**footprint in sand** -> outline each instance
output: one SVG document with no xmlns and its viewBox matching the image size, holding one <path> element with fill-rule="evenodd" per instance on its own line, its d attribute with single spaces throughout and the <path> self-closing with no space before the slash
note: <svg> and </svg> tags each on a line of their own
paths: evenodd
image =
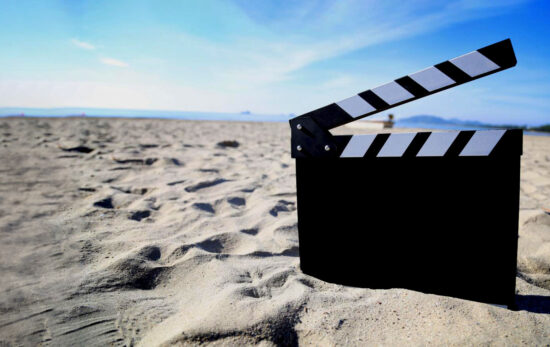
<svg viewBox="0 0 550 347">
<path fill-rule="evenodd" d="M 147 165 L 149 166 L 155 163 L 158 159 L 156 158 L 136 159 L 118 159 L 113 157 L 112 159 L 117 163 L 122 164 L 132 164 Z"/>
<path fill-rule="evenodd" d="M 149 190 L 148 188 L 133 188 L 131 187 L 127 188 L 112 186 L 110 188 L 114 189 L 126 194 L 131 194 L 142 195 L 146 194 Z"/>
<path fill-rule="evenodd" d="M 61 145 L 57 146 L 62 150 L 67 152 L 71 152 L 88 153 L 92 152 L 95 149 L 85 146 L 77 146 L 69 147 L 59 146 Z"/>
<path fill-rule="evenodd" d="M 183 244 L 177 248 L 168 256 L 168 260 L 174 260 L 183 257 L 190 249 L 195 248 L 200 249 L 209 253 L 220 254 L 230 254 L 239 245 L 240 239 L 238 234 L 232 233 L 224 233 L 209 237 L 200 241 L 193 243 L 189 243 Z"/>
<path fill-rule="evenodd" d="M 258 234 L 259 230 L 258 228 L 252 228 L 248 229 L 241 229 L 240 232 L 250 235 L 254 235 Z"/>
<path fill-rule="evenodd" d="M 151 214 L 151 212 L 147 210 L 143 210 L 141 211 L 137 211 L 132 213 L 129 217 L 130 220 L 138 221 L 139 222 L 144 219 L 149 217 Z"/>
<path fill-rule="evenodd" d="M 188 192 L 195 192 L 202 189 L 211 187 L 222 183 L 227 182 L 227 180 L 222 178 L 221 178 L 209 181 L 203 181 L 191 186 L 186 187 L 185 190 Z"/>
<path fill-rule="evenodd" d="M 238 290 L 241 295 L 253 298 L 269 297 L 273 297 L 273 289 L 277 289 L 283 287 L 288 281 L 290 277 L 294 277 L 296 273 L 294 270 L 285 270 L 268 276 L 262 277 L 257 286 L 248 286 Z"/>
<path fill-rule="evenodd" d="M 172 186 L 180 184 L 185 182 L 185 180 L 177 180 L 179 181 L 175 181 L 167 183 L 168 186 Z"/>
<path fill-rule="evenodd" d="M 275 206 L 269 212 L 272 216 L 277 217 L 280 212 L 290 212 L 294 210 L 295 210 L 295 203 L 290 201 L 284 200 L 279 200 Z"/>
<path fill-rule="evenodd" d="M 244 198 L 238 197 L 231 197 L 226 200 L 232 205 L 237 206 L 243 206 L 246 204 L 246 200 Z"/>
<path fill-rule="evenodd" d="M 145 246 L 145 247 L 141 249 L 138 253 L 138 255 L 142 256 L 147 259 L 152 261 L 156 261 L 160 259 L 161 257 L 161 251 L 159 247 L 155 246 Z"/>
<path fill-rule="evenodd" d="M 103 269 L 91 274 L 80 286 L 79 292 L 83 293 L 106 292 L 121 289 L 134 289 L 149 290 L 153 289 L 159 285 L 167 272 L 172 268 L 164 266 L 158 266 L 155 261 L 160 258 L 160 250 L 150 246 L 115 262 Z"/>
<path fill-rule="evenodd" d="M 212 205 L 208 203 L 194 203 L 193 206 L 195 208 L 202 211 L 208 212 L 214 214 L 215 212 L 215 211 Z"/>
<path fill-rule="evenodd" d="M 93 206 L 98 207 L 109 209 L 113 209 L 114 207 L 112 203 L 112 199 L 113 198 L 110 197 L 94 202 Z"/>
<path fill-rule="evenodd" d="M 200 172 L 209 173 L 219 173 L 219 170 L 217 169 L 209 169 L 205 168 L 203 169 L 199 169 Z"/>
</svg>

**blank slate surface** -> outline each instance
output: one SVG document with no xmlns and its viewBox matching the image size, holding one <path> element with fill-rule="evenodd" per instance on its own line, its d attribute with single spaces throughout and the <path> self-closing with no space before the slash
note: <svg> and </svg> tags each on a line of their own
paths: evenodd
<svg viewBox="0 0 550 347">
<path fill-rule="evenodd" d="M 465 139 L 444 156 L 423 157 L 412 154 L 400 157 L 379 157 L 374 153 L 370 158 L 296 158 L 297 178 L 298 222 L 301 267 L 303 272 L 329 282 L 368 288 L 404 288 L 495 304 L 514 306 L 518 228 L 519 180 L 522 131 L 508 130 L 487 156 L 459 156 L 469 142 Z M 468 132 L 472 138 L 476 133 Z"/>
</svg>

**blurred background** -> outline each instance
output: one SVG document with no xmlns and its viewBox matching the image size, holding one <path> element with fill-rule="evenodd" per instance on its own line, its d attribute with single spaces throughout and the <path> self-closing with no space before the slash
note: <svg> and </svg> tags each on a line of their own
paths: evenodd
<svg viewBox="0 0 550 347">
<path fill-rule="evenodd" d="M 287 1 L 208 0 L 204 1 L 146 1 L 0 0 L 0 48 L 0 115 L 66 116 L 70 115 L 273 121 L 282 121 L 443 61 L 510 37 L 519 60 L 516 68 L 392 109 L 397 124 L 409 122 L 427 122 L 475 126 L 479 124 L 537 126 L 550 123 L 550 47 L 549 2 L 520 0 L 486 1 Z M 383 114 L 372 118 L 385 119 L 389 115 Z"/>
</svg>

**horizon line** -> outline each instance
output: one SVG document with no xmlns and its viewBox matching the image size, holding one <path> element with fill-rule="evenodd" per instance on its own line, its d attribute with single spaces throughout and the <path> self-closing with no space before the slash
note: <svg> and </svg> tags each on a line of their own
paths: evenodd
<svg viewBox="0 0 550 347">
<path fill-rule="evenodd" d="M 258 113 L 248 110 L 238 112 L 220 111 L 180 110 L 158 109 L 137 109 L 115 108 L 89 107 L 70 107 L 0 107 L 0 117 L 4 118 L 9 117 L 45 117 L 60 118 L 64 117 L 123 118 L 179 119 L 194 120 L 247 121 L 285 122 L 300 115 L 292 113 L 276 113 L 270 114 L 262 113 Z M 415 117 L 422 116 L 429 116 L 438 118 L 449 121 L 457 121 L 462 123 L 475 122 L 491 126 L 498 126 L 504 124 L 491 123 L 475 120 L 465 120 L 455 117 L 447 117 L 431 114 L 417 114 L 409 116 L 397 117 L 396 122 Z M 536 124 L 531 124 L 515 122 L 506 124 L 512 126 L 533 126 Z M 73 111 L 63 114 L 54 112 L 62 110 Z M 378 117 L 383 116 L 383 113 L 372 115 Z M 35 113 L 29 113 L 26 111 L 43 111 Z M 202 117 L 192 117 L 199 113 Z M 96 113 L 91 113 L 87 111 L 100 111 Z M 539 126 L 546 125 L 546 123 L 540 123 Z M 254 117 L 254 116 L 263 117 L 260 119 Z"/>
</svg>

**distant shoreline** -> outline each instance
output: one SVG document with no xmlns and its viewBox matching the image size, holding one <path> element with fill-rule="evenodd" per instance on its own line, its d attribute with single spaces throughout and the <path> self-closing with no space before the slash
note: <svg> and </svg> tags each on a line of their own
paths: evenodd
<svg viewBox="0 0 550 347">
<path fill-rule="evenodd" d="M 0 115 L 0 119 L 76 119 L 101 119 L 110 120 L 123 119 L 143 120 L 182 121 L 186 121 L 201 122 L 205 121 L 210 122 L 229 122 L 256 123 L 260 122 L 275 123 L 287 123 L 287 119 L 280 120 L 266 119 L 252 119 L 248 118 L 239 119 L 233 118 L 229 119 L 209 118 L 183 118 L 165 117 L 143 116 L 102 116 L 88 115 L 84 116 L 72 115 L 68 116 L 34 115 L 27 115 L 23 116 L 17 115 Z M 437 123 L 409 122 L 397 120 L 393 128 L 410 129 L 443 130 L 487 130 L 499 128 L 516 129 L 520 129 L 524 130 L 524 135 L 531 136 L 550 136 L 550 132 L 533 130 L 534 128 L 530 128 L 515 126 L 484 126 L 462 125 L 446 123 L 445 124 Z"/>
<path fill-rule="evenodd" d="M 418 124 L 427 124 L 431 125 L 437 129 L 463 129 L 474 130 L 497 129 L 521 129 L 525 131 L 543 133 L 550 133 L 550 124 L 547 124 L 535 126 L 522 125 L 504 124 L 492 124 L 475 121 L 466 121 L 458 119 L 446 119 L 441 117 L 430 115 L 420 115 L 399 119 L 396 125 L 413 125 L 418 128 Z"/>
</svg>

